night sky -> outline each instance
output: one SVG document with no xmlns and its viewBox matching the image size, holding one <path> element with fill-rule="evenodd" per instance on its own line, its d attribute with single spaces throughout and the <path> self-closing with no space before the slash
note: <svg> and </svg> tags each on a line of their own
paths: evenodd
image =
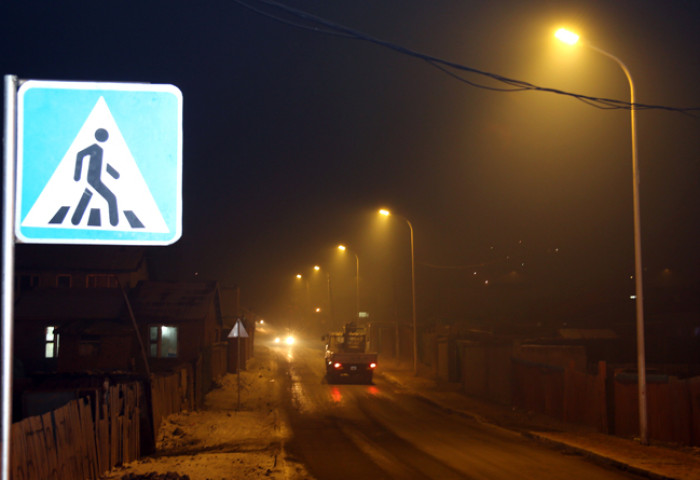
<svg viewBox="0 0 700 480">
<path fill-rule="evenodd" d="M 603 110 L 566 96 L 540 92 L 503 92 L 474 87 L 438 70 L 424 60 L 372 43 L 291 25 L 312 23 L 254 0 L 56 2 L 7 0 L 0 4 L 0 71 L 27 79 L 168 83 L 180 87 L 184 98 L 183 236 L 175 246 L 150 248 L 155 273 L 160 279 L 214 279 L 241 287 L 242 306 L 281 322 L 300 304 L 300 287 L 321 299 L 322 283 L 318 278 L 295 284 L 295 273 L 310 274 L 315 263 L 331 274 L 338 315 L 348 316 L 354 307 L 354 253 L 340 257 L 334 247 L 345 242 L 360 260 L 361 308 L 378 320 L 410 317 L 410 258 L 408 225 L 399 217 L 380 219 L 375 210 L 384 206 L 410 220 L 414 228 L 418 308 L 420 320 L 466 318 L 484 319 L 513 316 L 532 322 L 539 316 L 594 318 L 609 304 L 633 294 L 632 178 L 629 110 Z M 628 82 L 618 64 L 584 46 L 566 48 L 552 39 L 555 28 L 566 26 L 624 61 L 634 78 L 639 103 L 677 107 L 699 107 L 700 3 L 693 0 L 540 1 L 402 0 L 335 2 L 315 0 L 280 0 L 287 5 L 401 47 L 480 70 L 568 92 L 629 101 Z M 700 160 L 699 117 L 661 109 L 637 112 L 641 177 L 642 246 L 649 290 L 663 281 L 697 290 L 700 267 L 698 239 Z M 489 87 L 509 88 L 486 77 L 464 74 L 464 78 Z M 266 16 L 244 7 L 241 2 L 262 10 Z"/>
</svg>

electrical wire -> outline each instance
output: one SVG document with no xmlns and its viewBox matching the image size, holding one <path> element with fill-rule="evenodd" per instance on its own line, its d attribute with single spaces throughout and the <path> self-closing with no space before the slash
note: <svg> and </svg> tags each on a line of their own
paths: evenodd
<svg viewBox="0 0 700 480">
<path fill-rule="evenodd" d="M 694 112 L 700 111 L 700 107 L 690 107 L 686 108 L 661 105 L 646 104 L 602 97 L 590 96 L 553 88 L 536 85 L 528 82 L 503 76 L 495 73 L 481 70 L 415 51 L 406 47 L 383 40 L 326 19 L 272 0 L 231 0 L 243 7 L 273 20 L 295 27 L 323 34 L 364 41 L 422 60 L 435 68 L 459 81 L 474 87 L 493 91 L 506 92 L 537 91 L 571 97 L 586 104 L 600 109 L 653 110 L 662 110 L 684 114 L 695 117 Z M 479 75 L 510 86 L 510 88 L 502 88 L 485 85 L 464 78 L 460 73 Z M 252 3 L 262 4 L 276 11 L 271 12 L 252 5 Z M 280 15 L 286 14 L 287 18 Z"/>
</svg>

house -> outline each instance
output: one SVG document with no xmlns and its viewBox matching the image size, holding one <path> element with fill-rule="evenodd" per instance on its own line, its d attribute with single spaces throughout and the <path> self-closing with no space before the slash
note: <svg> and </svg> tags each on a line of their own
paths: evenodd
<svg viewBox="0 0 700 480">
<path fill-rule="evenodd" d="M 215 282 L 162 282 L 150 280 L 145 249 L 140 247 L 37 245 L 17 245 L 14 321 L 14 393 L 16 398 L 26 391 L 45 392 L 49 389 L 60 389 L 62 384 L 95 384 L 95 379 L 144 378 L 146 373 L 171 372 L 183 366 L 196 377 L 199 398 L 210 388 L 213 379 L 231 369 L 230 358 L 236 358 L 235 344 L 226 338 L 239 316 L 239 291 L 237 286 L 222 286 Z M 244 360 L 252 355 L 252 337 L 241 344 Z M 246 324 L 246 329 L 252 333 L 255 326 Z"/>
<path fill-rule="evenodd" d="M 202 405 L 205 395 L 213 386 L 215 379 L 230 371 L 234 371 L 237 364 L 231 360 L 238 357 L 238 343 L 230 342 L 227 337 L 232 327 L 230 323 L 234 317 L 232 313 L 238 311 L 238 288 L 221 288 L 217 282 L 164 282 L 148 281 L 139 283 L 131 294 L 134 319 L 139 329 L 143 347 L 142 357 L 147 357 L 151 372 L 180 372 L 182 383 L 193 385 L 193 390 L 187 395 L 193 398 L 196 405 Z M 241 346 L 242 353 L 246 354 L 242 361 L 248 358 L 250 350 L 247 346 L 254 340 L 252 334 Z"/>
<path fill-rule="evenodd" d="M 223 322 L 222 304 L 219 286 L 217 282 L 164 282 L 148 281 L 139 283 L 132 293 L 132 308 L 142 336 L 152 370 L 166 370 L 180 363 L 195 361 L 202 351 L 222 342 L 226 342 L 227 326 Z"/>
<path fill-rule="evenodd" d="M 135 368 L 131 361 L 133 354 L 130 344 L 135 332 L 128 319 L 124 294 L 139 282 L 148 279 L 148 269 L 144 247 L 56 245 L 18 245 L 16 253 L 14 327 L 15 333 L 15 361 L 25 373 L 40 372 L 59 372 L 94 370 L 127 370 Z M 99 330 L 112 338 L 103 342 Z"/>
<path fill-rule="evenodd" d="M 37 288 L 21 294 L 15 305 L 15 356 L 22 364 L 26 373 L 47 373 L 106 370 L 133 371 L 131 363 L 134 353 L 132 345 L 135 333 L 133 327 L 127 323 L 127 311 L 123 294 L 120 289 L 110 288 L 85 289 Z"/>
</svg>

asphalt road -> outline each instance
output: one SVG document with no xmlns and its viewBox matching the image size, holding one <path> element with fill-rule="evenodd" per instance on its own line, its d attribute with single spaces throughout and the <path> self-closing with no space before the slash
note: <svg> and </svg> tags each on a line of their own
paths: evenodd
<svg viewBox="0 0 700 480">
<path fill-rule="evenodd" d="M 289 392 L 286 408 L 287 419 L 294 435 L 286 447 L 288 454 L 305 464 L 317 480 L 334 479 L 515 479 L 619 479 L 642 478 L 615 469 L 593 463 L 580 456 L 557 451 L 510 431 L 455 414 L 447 413 L 376 375 L 373 385 L 329 385 L 326 380 L 321 349 L 297 345 L 293 347 L 277 347 L 276 354 L 281 381 L 285 382 Z"/>
</svg>

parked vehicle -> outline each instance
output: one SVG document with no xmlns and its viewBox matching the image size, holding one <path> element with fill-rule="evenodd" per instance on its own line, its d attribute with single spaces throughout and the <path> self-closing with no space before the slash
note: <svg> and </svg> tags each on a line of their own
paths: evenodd
<svg viewBox="0 0 700 480">
<path fill-rule="evenodd" d="M 374 371 L 377 365 L 377 353 L 368 352 L 369 341 L 367 330 L 363 327 L 359 327 L 352 322 L 345 325 L 342 331 L 334 332 L 325 335 L 322 339 L 327 341 L 325 356 L 327 380 L 330 384 L 345 380 L 362 383 L 371 383 Z"/>
</svg>

